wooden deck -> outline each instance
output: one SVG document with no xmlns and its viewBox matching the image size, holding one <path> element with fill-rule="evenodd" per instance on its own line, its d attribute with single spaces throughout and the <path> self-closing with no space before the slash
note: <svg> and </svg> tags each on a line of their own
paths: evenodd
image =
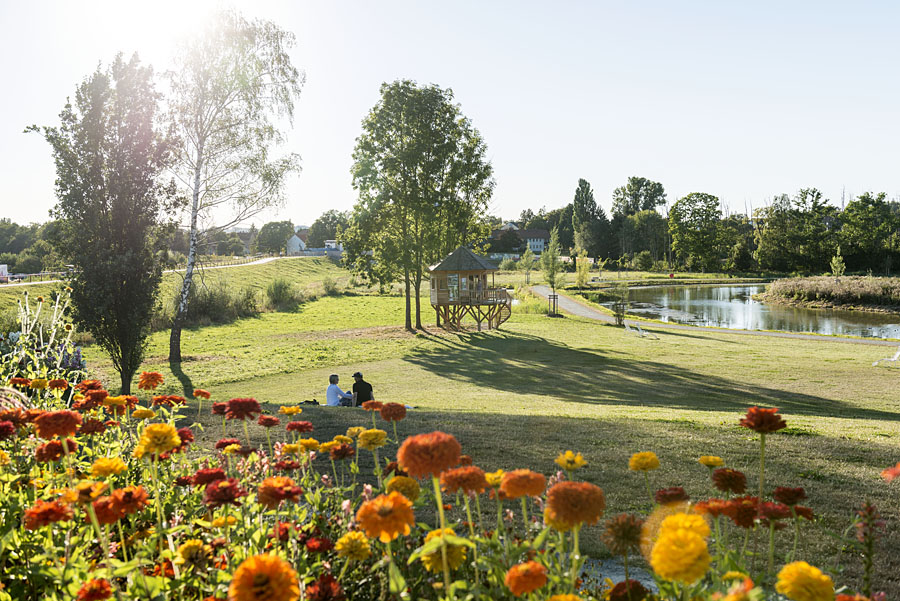
<svg viewBox="0 0 900 601">
<path fill-rule="evenodd" d="M 496 328 L 509 319 L 511 312 L 512 299 L 508 292 L 505 288 L 490 288 L 480 291 L 458 291 L 451 295 L 449 290 L 431 289 L 431 304 L 435 308 L 437 316 L 437 325 L 450 328 L 461 329 L 461 322 L 467 315 L 475 319 L 479 331 L 481 331 L 483 322 L 490 329 Z"/>
</svg>

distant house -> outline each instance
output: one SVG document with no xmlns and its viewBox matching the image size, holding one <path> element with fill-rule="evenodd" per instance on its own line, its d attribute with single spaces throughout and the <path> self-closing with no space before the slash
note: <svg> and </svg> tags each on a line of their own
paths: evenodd
<svg viewBox="0 0 900 601">
<path fill-rule="evenodd" d="M 287 240 L 286 247 L 286 255 L 291 256 L 297 256 L 307 249 L 306 242 L 296 233 Z"/>
<path fill-rule="evenodd" d="M 336 240 L 325 240 L 325 249 L 327 257 L 336 258 L 341 258 L 343 254 L 343 245 Z"/>
<path fill-rule="evenodd" d="M 501 231 L 516 230 L 520 229 L 515 222 L 509 221 L 511 222 L 506 222 L 506 223 L 498 229 Z"/>
<path fill-rule="evenodd" d="M 493 230 L 491 237 L 495 240 L 500 240 L 507 232 L 512 231 L 533 253 L 540 254 L 549 243 L 550 237 L 550 233 L 545 229 L 520 229 L 511 223 L 505 224 L 513 227 L 504 227 L 499 229 Z"/>
</svg>

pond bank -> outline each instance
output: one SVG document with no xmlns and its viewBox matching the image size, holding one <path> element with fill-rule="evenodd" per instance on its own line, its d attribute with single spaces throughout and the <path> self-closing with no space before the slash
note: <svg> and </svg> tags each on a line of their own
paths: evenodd
<svg viewBox="0 0 900 601">
<path fill-rule="evenodd" d="M 767 291 L 752 296 L 753 300 L 763 303 L 794 307 L 813 309 L 826 309 L 846 311 L 855 311 L 872 313 L 900 315 L 900 305 L 873 305 L 837 303 L 825 300 L 804 300 L 792 298 L 787 298 Z"/>
</svg>

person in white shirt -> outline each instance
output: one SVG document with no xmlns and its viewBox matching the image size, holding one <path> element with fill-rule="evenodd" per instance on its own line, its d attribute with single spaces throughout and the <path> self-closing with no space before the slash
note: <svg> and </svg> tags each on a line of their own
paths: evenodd
<svg viewBox="0 0 900 601">
<path fill-rule="evenodd" d="M 326 390 L 326 402 L 327 406 L 351 406 L 353 397 L 352 393 L 343 391 L 338 387 L 339 376 L 334 374 L 329 376 L 329 385 Z"/>
</svg>

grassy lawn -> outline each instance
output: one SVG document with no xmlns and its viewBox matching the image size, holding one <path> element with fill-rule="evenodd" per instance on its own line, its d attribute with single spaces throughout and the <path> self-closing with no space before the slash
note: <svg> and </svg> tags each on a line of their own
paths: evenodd
<svg viewBox="0 0 900 601">
<path fill-rule="evenodd" d="M 886 352 L 883 348 L 837 342 L 739 336 L 719 331 L 656 331 L 659 341 L 629 337 L 613 326 L 573 317 L 555 319 L 518 313 L 498 332 L 449 333 L 438 330 L 414 334 L 401 329 L 403 302 L 399 297 L 351 295 L 321 298 L 292 313 L 268 313 L 231 324 L 185 331 L 184 352 L 190 358 L 173 371 L 165 360 L 167 333 L 153 334 L 145 367 L 165 373 L 169 392 L 205 387 L 218 399 L 250 395 L 274 406 L 323 397 L 328 375 L 337 372 L 348 389 L 353 371 L 360 369 L 374 386 L 377 399 L 399 401 L 418 407 L 400 427 L 403 434 L 441 428 L 457 435 L 477 463 L 489 469 L 527 466 L 552 474 L 555 454 L 569 447 L 583 452 L 591 463 L 584 476 L 607 490 L 610 512 L 649 509 L 642 481 L 626 469 L 631 452 L 651 449 L 659 454 L 664 467 L 653 475 L 655 488 L 683 484 L 694 499 L 711 494 L 705 469 L 695 461 L 702 454 L 723 455 L 728 465 L 746 471 L 752 484 L 757 475 L 758 439 L 736 423 L 750 405 L 778 406 L 788 419 L 789 429 L 770 437 L 770 485 L 805 486 L 811 506 L 824 518 L 803 557 L 825 567 L 833 563 L 835 544 L 822 533 L 840 531 L 850 523 L 854 509 L 866 496 L 878 504 L 890 525 L 882 549 L 900 548 L 897 491 L 880 480 L 878 472 L 900 459 L 900 414 L 896 407 L 898 371 L 870 366 Z M 315 423 L 322 439 L 369 420 L 368 414 L 348 409 L 307 408 L 303 415 Z M 900 593 L 900 558 L 881 555 L 879 585 Z M 115 382 L 110 364 L 89 348 L 90 365 Z M 221 424 L 203 413 L 207 439 L 221 436 Z M 591 534 L 587 549 L 601 555 L 602 547 Z M 858 569 L 844 557 L 851 570 L 843 580 L 857 578 Z"/>
</svg>

